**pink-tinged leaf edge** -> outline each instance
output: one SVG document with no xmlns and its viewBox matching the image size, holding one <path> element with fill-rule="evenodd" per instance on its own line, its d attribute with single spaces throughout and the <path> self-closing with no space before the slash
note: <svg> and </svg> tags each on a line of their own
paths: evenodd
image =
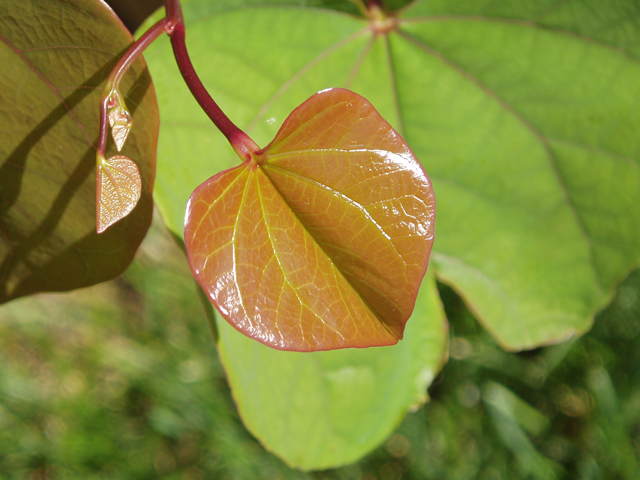
<svg viewBox="0 0 640 480">
<path fill-rule="evenodd" d="M 346 89 L 321 90 L 297 107 L 285 121 L 272 142 L 243 164 L 211 177 L 194 191 L 188 202 L 185 218 L 185 243 L 193 275 L 223 317 L 241 333 L 279 350 L 309 351 L 391 345 L 401 339 L 427 267 L 435 230 L 435 197 L 428 176 L 407 144 L 366 99 Z"/>
</svg>

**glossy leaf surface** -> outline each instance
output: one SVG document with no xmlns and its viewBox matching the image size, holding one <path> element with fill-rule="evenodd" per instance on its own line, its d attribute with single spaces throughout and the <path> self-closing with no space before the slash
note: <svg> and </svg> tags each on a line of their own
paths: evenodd
<svg viewBox="0 0 640 480">
<path fill-rule="evenodd" d="M 96 212 L 95 147 L 98 135 L 101 83 L 132 38 L 111 10 L 101 2 L 67 1 L 21 1 L 7 0 L 0 3 L 0 140 L 0 302 L 40 291 L 61 291 L 91 285 L 117 276 L 128 266 L 151 221 L 155 154 L 158 120 L 155 96 L 144 62 L 138 61 L 123 80 L 122 91 L 132 111 L 133 127 L 123 153 L 135 159 L 140 168 L 142 183 L 140 204 L 130 216 L 100 236 L 96 232 Z"/>
<path fill-rule="evenodd" d="M 190 198 L 185 221 L 185 241 L 193 274 L 225 318 L 241 332 L 272 347 L 285 350 L 308 351 L 395 344 L 401 338 L 426 267 L 434 236 L 435 200 L 427 175 L 403 140 L 363 97 L 343 89 L 330 89 L 314 95 L 291 113 L 270 145 L 242 165 L 218 174 L 199 187 Z"/>
</svg>

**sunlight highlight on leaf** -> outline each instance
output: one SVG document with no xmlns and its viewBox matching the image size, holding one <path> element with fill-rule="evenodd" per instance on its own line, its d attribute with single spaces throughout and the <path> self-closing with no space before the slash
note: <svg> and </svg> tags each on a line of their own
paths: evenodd
<svg viewBox="0 0 640 480">
<path fill-rule="evenodd" d="M 213 177 L 196 189 L 189 202 L 185 223 L 185 240 L 191 267 L 197 280 L 224 317 L 242 333 L 277 349 L 303 351 L 390 345 L 401 339 L 426 268 L 433 240 L 436 201 L 428 177 L 404 141 L 363 97 L 344 89 L 328 89 L 313 96 L 291 113 L 271 144 L 247 162 Z"/>
<path fill-rule="evenodd" d="M 117 155 L 98 163 L 97 188 L 97 201 L 98 217 L 97 232 L 102 233 L 110 226 L 128 215 L 135 207 L 140 198 L 142 189 L 140 173 L 136 164 L 126 156 Z"/>
</svg>

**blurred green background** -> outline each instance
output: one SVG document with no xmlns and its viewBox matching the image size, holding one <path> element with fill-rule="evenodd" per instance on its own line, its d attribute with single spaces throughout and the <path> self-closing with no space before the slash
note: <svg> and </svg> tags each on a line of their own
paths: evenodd
<svg viewBox="0 0 640 480">
<path fill-rule="evenodd" d="M 594 329 L 582 338 L 559 345 L 517 354 L 500 351 L 451 289 L 440 287 L 451 326 L 450 360 L 430 389 L 431 402 L 409 414 L 383 445 L 356 464 L 335 470 L 307 473 L 292 470 L 261 447 L 244 428 L 236 412 L 184 256 L 157 218 L 131 267 L 121 279 L 67 294 L 44 294 L 12 302 L 0 308 L 0 478 L 5 479 L 304 479 L 564 479 L 637 479 L 640 432 L 640 270 L 633 273 L 619 288 L 614 302 L 596 318 Z"/>
</svg>

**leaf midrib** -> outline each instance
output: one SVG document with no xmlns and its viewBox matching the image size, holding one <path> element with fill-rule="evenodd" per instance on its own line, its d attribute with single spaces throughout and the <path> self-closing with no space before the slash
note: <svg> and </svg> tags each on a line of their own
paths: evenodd
<svg viewBox="0 0 640 480">
<path fill-rule="evenodd" d="M 260 203 L 262 216 L 273 253 L 277 263 L 283 275 L 285 282 L 290 286 L 301 306 L 305 307 L 312 312 L 319 321 L 339 336 L 345 342 L 344 336 L 334 326 L 329 324 L 322 319 L 313 308 L 306 303 L 298 294 L 298 287 L 292 284 L 280 258 L 276 247 L 263 200 L 262 190 L 257 175 L 263 174 L 277 193 L 286 205 L 286 202 L 279 192 L 265 173 L 256 169 L 250 176 L 249 182 L 252 176 L 256 184 L 256 189 Z M 308 233 L 303 225 L 293 211 L 291 211 L 294 216 L 308 235 Z M 302 336 L 304 341 L 304 330 L 301 325 Z M 321 252 L 326 255 L 326 253 L 320 248 Z M 279 302 L 282 295 L 280 293 Z M 318 340 L 314 338 L 314 341 L 318 342 Z M 330 263 L 334 267 L 333 262 Z M 314 243 L 316 243 L 314 238 Z"/>
<path fill-rule="evenodd" d="M 285 197 L 265 172 L 262 172 L 276 193 L 290 210 L 296 221 L 304 230 L 306 234 L 310 236 L 314 244 L 327 259 L 332 267 L 333 276 L 338 275 L 356 292 L 358 297 L 366 308 L 379 323 L 393 338 L 397 338 L 393 331 L 389 328 L 385 321 L 378 314 L 374 308 L 372 308 L 368 301 L 360 295 L 359 291 L 345 275 L 345 274 L 335 263 L 332 258 L 325 250 L 322 246 L 309 231 L 304 223 L 290 206 Z M 275 252 L 275 247 L 270 234 L 269 237 Z M 391 303 L 395 304 L 386 294 L 385 296 Z M 342 297 L 342 293 L 339 289 L 340 296 Z M 273 168 L 273 165 L 268 166 Z M 394 245 L 394 251 L 396 251 Z M 277 262 L 281 265 L 279 261 Z M 262 198 L 261 203 L 262 206 Z"/>
</svg>

